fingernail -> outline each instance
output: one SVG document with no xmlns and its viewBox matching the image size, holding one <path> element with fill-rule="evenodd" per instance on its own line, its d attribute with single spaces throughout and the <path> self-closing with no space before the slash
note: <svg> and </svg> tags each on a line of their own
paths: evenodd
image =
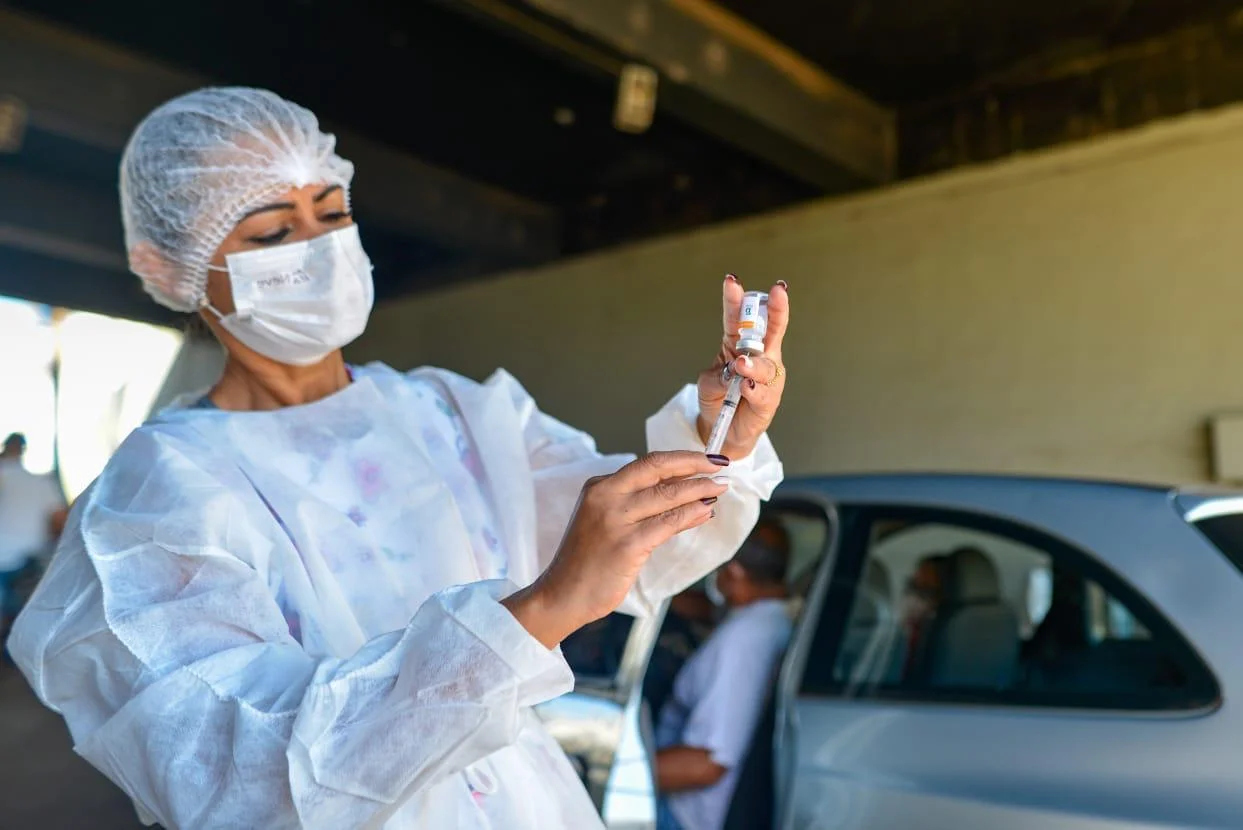
<svg viewBox="0 0 1243 830">
<path fill-rule="evenodd" d="M 756 381 L 753 379 L 748 379 L 748 382 L 749 388 L 754 390 L 756 387 Z"/>
<path fill-rule="evenodd" d="M 711 505 L 717 502 L 718 498 L 716 497 L 701 498 L 701 502 L 705 505 Z"/>
<path fill-rule="evenodd" d="M 722 467 L 729 466 L 730 462 L 729 458 L 723 455 L 717 454 L 709 454 L 707 456 L 708 460 L 717 465 Z"/>
<path fill-rule="evenodd" d="M 718 512 L 714 509 L 712 509 L 710 514 L 710 518 L 715 518 Z"/>
<path fill-rule="evenodd" d="M 749 356 L 744 355 L 740 359 L 744 367 L 748 369 L 752 368 L 753 362 Z"/>
<path fill-rule="evenodd" d="M 778 280 L 776 284 L 784 290 L 788 292 L 789 288 L 787 282 L 784 280 Z"/>
<path fill-rule="evenodd" d="M 729 281 L 736 282 L 739 280 L 733 273 L 727 273 L 724 278 Z"/>
<path fill-rule="evenodd" d="M 711 476 L 712 483 L 722 486 L 730 486 L 733 480 L 727 476 Z"/>
</svg>

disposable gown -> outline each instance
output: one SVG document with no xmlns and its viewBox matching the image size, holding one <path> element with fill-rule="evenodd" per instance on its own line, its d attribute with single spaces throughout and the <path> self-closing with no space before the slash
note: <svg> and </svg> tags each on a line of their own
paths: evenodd
<svg viewBox="0 0 1243 830">
<path fill-rule="evenodd" d="M 588 829 L 602 824 L 564 755 L 529 707 L 570 691 L 574 679 L 559 650 L 544 649 L 497 601 L 535 578 L 556 550 L 585 478 L 617 469 L 628 457 L 599 455 L 589 437 L 544 415 L 514 379 L 501 372 L 482 385 L 436 369 L 403 374 L 375 365 L 358 369 L 353 384 L 320 402 L 271 412 L 233 413 L 190 406 L 174 407 L 130 435 L 93 488 L 78 501 L 58 556 L 14 629 L 11 652 L 43 702 L 66 717 L 77 751 L 130 795 L 143 819 L 171 828 L 495 828 L 499 830 Z M 781 476 L 781 465 L 767 441 L 723 472 L 733 480 L 714 520 L 655 551 L 624 607 L 641 614 L 733 555 Z M 694 427 L 696 395 L 690 386 L 647 423 L 651 449 L 703 449 Z"/>
</svg>

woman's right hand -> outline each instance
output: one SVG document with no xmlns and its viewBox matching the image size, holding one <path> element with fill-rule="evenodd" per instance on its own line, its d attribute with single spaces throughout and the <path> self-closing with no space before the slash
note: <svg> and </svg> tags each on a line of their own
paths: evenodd
<svg viewBox="0 0 1243 830">
<path fill-rule="evenodd" d="M 579 628 L 614 611 L 630 591 L 653 550 L 676 535 L 710 521 L 715 501 L 729 486 L 707 477 L 721 470 L 721 465 L 699 452 L 681 451 L 651 453 L 609 475 L 588 480 L 562 542 L 550 566 L 533 584 L 502 601 L 514 616 L 537 639 L 550 649 Z"/>
</svg>

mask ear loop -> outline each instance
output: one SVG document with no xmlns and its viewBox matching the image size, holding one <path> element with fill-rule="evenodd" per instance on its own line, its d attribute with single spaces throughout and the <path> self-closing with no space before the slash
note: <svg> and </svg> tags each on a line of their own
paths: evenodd
<svg viewBox="0 0 1243 830">
<path fill-rule="evenodd" d="M 211 312 L 219 321 L 223 322 L 228 315 L 222 313 L 212 305 L 205 294 L 200 305 L 200 309 L 205 309 Z M 231 274 L 228 268 L 216 266 L 209 264 L 205 267 L 210 271 L 214 271 Z M 239 312 L 235 311 L 234 316 L 241 321 L 247 319 L 251 316 L 249 312 Z"/>
</svg>

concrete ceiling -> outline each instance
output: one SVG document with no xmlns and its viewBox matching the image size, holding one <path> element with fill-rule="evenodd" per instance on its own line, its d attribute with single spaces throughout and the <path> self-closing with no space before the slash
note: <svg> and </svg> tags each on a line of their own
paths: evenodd
<svg viewBox="0 0 1243 830">
<path fill-rule="evenodd" d="M 821 194 L 844 192 L 1068 141 L 1243 97 L 1243 17 L 1221 0 L 931 0 L 921 3 L 875 0 L 428 0 L 413 2 L 290 0 L 168 3 L 164 0 L 0 0 L 0 293 L 163 320 L 125 274 L 115 202 L 116 166 L 125 137 L 144 112 L 173 94 L 209 82 L 266 86 L 310 106 L 339 134 L 343 151 L 358 163 L 356 205 L 384 299 L 636 239 L 766 210 Z M 613 126 L 618 74 L 631 63 L 659 71 L 656 119 L 648 130 L 631 134 Z"/>
</svg>

